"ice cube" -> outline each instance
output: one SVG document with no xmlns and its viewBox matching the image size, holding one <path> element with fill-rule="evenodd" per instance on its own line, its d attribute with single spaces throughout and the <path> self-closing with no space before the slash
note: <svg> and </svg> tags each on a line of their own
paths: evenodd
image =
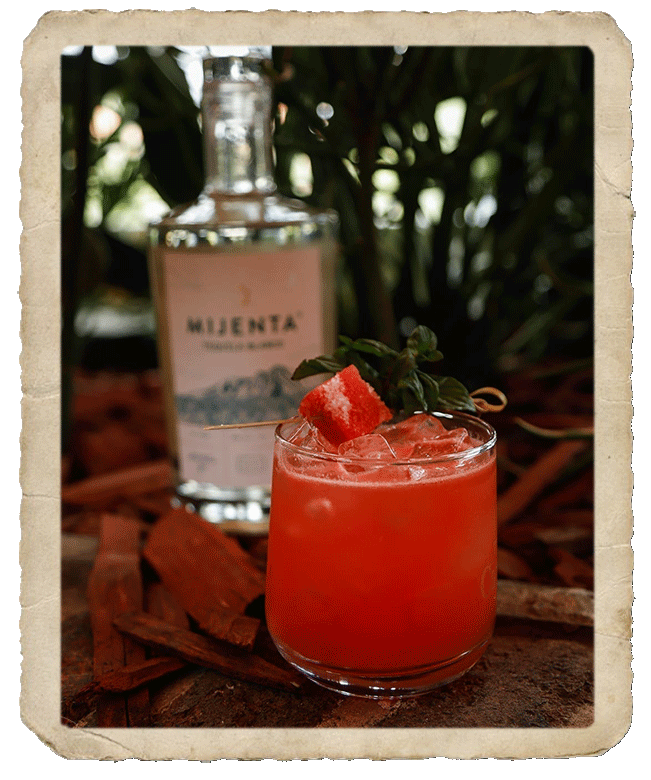
<svg viewBox="0 0 651 780">
<path fill-rule="evenodd" d="M 372 433 L 349 440 L 339 445 L 338 451 L 339 455 L 353 458 L 377 460 L 393 460 L 396 456 L 395 452 L 385 438 L 379 434 Z"/>
<path fill-rule="evenodd" d="M 416 413 L 392 426 L 391 427 L 396 435 L 409 435 L 412 439 L 417 440 L 425 438 L 432 438 L 446 431 L 445 427 L 437 417 L 426 413 Z"/>
<path fill-rule="evenodd" d="M 457 428 L 445 432 L 434 438 L 421 441 L 415 445 L 412 454 L 412 458 L 426 458 L 437 457 L 443 455 L 457 453 L 472 448 L 473 443 L 466 429 L 462 428 Z"/>
<path fill-rule="evenodd" d="M 296 423 L 291 423 L 297 426 L 286 435 L 286 440 L 291 443 L 301 447 L 310 433 L 311 426 L 308 421 L 304 420 Z"/>
<path fill-rule="evenodd" d="M 444 434 L 446 430 L 438 418 L 425 413 L 419 413 L 411 416 L 406 419 L 394 424 L 388 423 L 379 427 L 379 431 L 393 449 L 397 457 L 406 459 L 412 457 L 413 450 L 416 443 L 436 439 L 439 435 Z"/>
<path fill-rule="evenodd" d="M 335 446 L 331 444 L 321 432 L 308 421 L 304 421 L 296 430 L 291 433 L 287 440 L 291 443 L 304 449 L 313 452 L 324 452 L 333 453 L 337 451 Z"/>
</svg>

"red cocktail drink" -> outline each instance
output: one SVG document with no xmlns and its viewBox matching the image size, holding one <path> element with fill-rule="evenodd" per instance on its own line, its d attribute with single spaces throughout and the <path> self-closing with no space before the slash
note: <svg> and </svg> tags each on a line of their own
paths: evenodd
<svg viewBox="0 0 651 780">
<path fill-rule="evenodd" d="M 487 423 L 468 415 L 453 414 L 418 414 L 399 424 L 383 424 L 370 434 L 333 446 L 301 419 L 280 426 L 276 434 L 268 556 L 266 607 L 268 629 L 282 655 L 318 683 L 342 692 L 373 697 L 414 695 L 458 677 L 476 663 L 488 643 L 494 624 L 496 588 L 496 504 L 495 433 Z"/>
</svg>

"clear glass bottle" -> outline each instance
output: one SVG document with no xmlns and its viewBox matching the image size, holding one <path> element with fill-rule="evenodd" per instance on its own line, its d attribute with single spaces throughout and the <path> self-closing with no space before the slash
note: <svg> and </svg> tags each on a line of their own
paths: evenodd
<svg viewBox="0 0 651 780">
<path fill-rule="evenodd" d="M 237 533 L 263 533 L 267 531 L 274 431 L 272 426 L 205 431 L 207 425 L 280 419 L 292 416 L 310 385 L 291 380 L 291 373 L 302 359 L 332 350 L 335 340 L 335 280 L 337 217 L 332 211 L 319 211 L 277 194 L 273 174 L 271 109 L 273 92 L 261 58 L 247 56 L 205 59 L 202 121 L 206 175 L 205 187 L 195 202 L 178 208 L 150 227 L 149 265 L 157 320 L 159 362 L 165 390 L 167 427 L 178 498 L 207 519 Z"/>
</svg>

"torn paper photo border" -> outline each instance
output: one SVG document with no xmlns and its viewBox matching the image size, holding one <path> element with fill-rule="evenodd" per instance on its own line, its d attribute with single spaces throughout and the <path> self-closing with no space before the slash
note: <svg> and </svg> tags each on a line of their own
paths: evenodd
<svg viewBox="0 0 651 780">
<path fill-rule="evenodd" d="M 21 465 L 22 671 L 21 716 L 27 727 L 58 754 L 72 758 L 103 759 L 332 758 L 460 758 L 483 757 L 515 758 L 595 755 L 606 751 L 623 738 L 631 723 L 632 489 L 631 457 L 632 225 L 632 129 L 630 107 L 632 61 L 631 46 L 610 15 L 599 13 L 454 12 L 445 14 L 399 13 L 319 14 L 274 12 L 132 11 L 52 12 L 43 16 L 25 42 L 22 62 L 23 136 L 20 215 L 22 220 L 21 263 L 23 414 Z M 60 602 L 60 290 L 60 55 L 68 45 L 173 45 L 221 44 L 235 45 L 392 45 L 396 43 L 427 46 L 480 45 L 588 46 L 594 53 L 595 105 L 595 535 L 595 719 L 589 727 L 560 729 L 275 729 L 72 729 L 61 725 Z"/>
</svg>

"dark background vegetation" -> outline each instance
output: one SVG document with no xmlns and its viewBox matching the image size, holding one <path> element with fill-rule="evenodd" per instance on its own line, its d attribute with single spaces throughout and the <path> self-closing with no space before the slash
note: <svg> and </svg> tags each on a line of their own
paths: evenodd
<svg viewBox="0 0 651 780">
<path fill-rule="evenodd" d="M 560 371 L 592 365 L 593 340 L 593 58 L 586 47 L 284 47 L 272 50 L 276 103 L 275 139 L 279 191 L 339 212 L 342 261 L 338 279 L 339 333 L 400 343 L 417 322 L 437 333 L 447 372 L 470 387 L 508 384 L 508 377 L 530 369 Z M 63 367 L 153 367 L 156 361 L 150 311 L 144 228 L 149 214 L 194 199 L 204 183 L 198 105 L 189 88 L 176 49 L 121 48 L 111 65 L 98 62 L 89 47 L 62 56 L 62 211 Z M 115 330 L 80 325 L 80 312 L 110 311 L 122 325 Z M 98 105 L 108 109 L 115 122 L 102 132 L 93 127 Z M 456 128 L 445 122 L 446 113 L 458 122 Z"/>
</svg>

